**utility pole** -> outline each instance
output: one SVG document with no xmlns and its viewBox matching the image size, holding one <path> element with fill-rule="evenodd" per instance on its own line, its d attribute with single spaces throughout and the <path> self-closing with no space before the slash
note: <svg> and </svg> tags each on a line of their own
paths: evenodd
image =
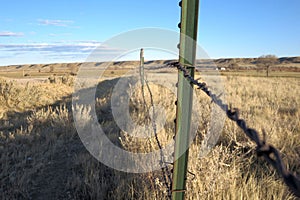
<svg viewBox="0 0 300 200">
<path fill-rule="evenodd" d="M 179 70 L 178 75 L 177 107 L 176 122 L 175 151 L 174 156 L 174 165 L 172 187 L 172 200 L 183 200 L 186 189 L 186 181 L 187 169 L 189 150 L 189 140 L 191 120 L 192 111 L 193 91 L 193 86 L 184 76 L 183 72 Z M 196 53 L 197 38 L 198 20 L 199 0 L 182 0 L 179 4 L 181 7 L 181 21 L 179 25 L 180 31 L 179 60 L 180 64 L 186 67 L 190 75 L 194 77 L 194 72 Z"/>
</svg>

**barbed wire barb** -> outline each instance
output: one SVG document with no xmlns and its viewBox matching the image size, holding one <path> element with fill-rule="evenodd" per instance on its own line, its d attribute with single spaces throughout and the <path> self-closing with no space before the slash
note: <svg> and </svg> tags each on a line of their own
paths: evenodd
<svg viewBox="0 0 300 200">
<path fill-rule="evenodd" d="M 167 190 L 168 196 L 168 198 L 171 198 L 171 184 L 172 180 L 170 175 L 170 171 L 171 171 L 167 165 L 164 166 L 165 162 L 166 163 L 162 145 L 159 139 L 157 134 L 157 130 L 155 116 L 155 109 L 154 104 L 153 95 L 146 76 L 143 77 L 143 78 L 150 97 L 150 105 L 152 108 L 152 127 L 154 134 L 156 143 L 160 151 L 160 160 L 159 162 L 161 167 L 164 184 Z M 148 115 L 150 114 L 150 110 L 149 109 L 145 98 L 145 94 L 144 87 L 142 87 L 142 92 L 144 104 L 144 108 L 146 108 L 146 111 Z"/>
<path fill-rule="evenodd" d="M 199 79 L 194 79 L 189 73 L 185 66 L 183 66 L 178 62 L 172 62 L 167 64 L 166 63 L 166 67 L 176 67 L 178 70 L 183 72 L 185 78 L 191 83 L 196 86 L 210 97 L 212 101 L 220 107 L 226 114 L 229 119 L 235 122 L 252 141 L 256 143 L 256 151 L 258 156 L 263 158 L 271 165 L 272 165 L 283 178 L 285 183 L 293 193 L 295 196 L 300 197 L 300 177 L 295 174 L 290 172 L 287 170 L 278 150 L 274 147 L 266 142 L 266 134 L 263 129 L 263 139 L 260 139 L 258 132 L 254 129 L 248 127 L 246 121 L 239 117 L 239 111 L 236 107 L 232 109 L 231 105 L 226 104 L 220 99 L 220 95 L 218 96 L 210 91 L 205 82 L 200 82 Z"/>
</svg>

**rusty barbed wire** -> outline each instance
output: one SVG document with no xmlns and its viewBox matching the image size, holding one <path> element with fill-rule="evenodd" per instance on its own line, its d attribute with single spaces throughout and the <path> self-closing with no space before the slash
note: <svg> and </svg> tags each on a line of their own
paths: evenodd
<svg viewBox="0 0 300 200">
<path fill-rule="evenodd" d="M 263 156 L 266 161 L 274 167 L 277 171 L 283 178 L 285 183 L 293 193 L 295 196 L 300 197 L 300 177 L 295 174 L 293 174 L 287 170 L 278 150 L 272 145 L 267 143 L 265 139 L 265 134 L 263 131 L 263 139 L 260 139 L 258 131 L 252 128 L 249 128 L 244 119 L 239 118 L 239 110 L 236 108 L 232 108 L 228 105 L 224 103 L 217 95 L 212 93 L 207 86 L 205 82 L 200 82 L 192 77 L 184 66 L 183 66 L 178 62 L 173 62 L 166 64 L 166 67 L 176 67 L 179 71 L 183 72 L 184 77 L 189 80 L 192 84 L 196 86 L 210 97 L 212 101 L 220 107 L 226 114 L 228 118 L 236 123 L 250 139 L 256 143 L 256 150 L 258 157 Z"/>
</svg>

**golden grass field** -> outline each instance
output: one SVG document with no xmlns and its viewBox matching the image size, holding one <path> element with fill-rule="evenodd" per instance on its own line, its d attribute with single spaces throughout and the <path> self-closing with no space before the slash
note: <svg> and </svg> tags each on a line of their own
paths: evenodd
<svg viewBox="0 0 300 200">
<path fill-rule="evenodd" d="M 85 148 L 79 138 L 74 125 L 71 101 L 73 90 L 74 77 L 67 74 L 71 71 L 65 65 L 66 69 L 61 68 L 51 73 L 47 68 L 42 76 L 34 75 L 24 78 L 22 70 L 2 71 L 0 81 L 0 199 L 152 199 L 167 199 L 167 189 L 164 184 L 161 171 L 156 171 L 143 174 L 125 173 L 110 168 L 97 161 Z M 276 199 L 293 200 L 297 199 L 289 190 L 275 170 L 262 159 L 256 156 L 255 146 L 233 122 L 226 119 L 221 135 L 215 147 L 204 157 L 199 157 L 202 141 L 208 131 L 212 106 L 210 99 L 197 89 L 198 102 L 200 111 L 197 120 L 199 127 L 195 138 L 190 148 L 188 170 L 194 174 L 196 178 L 189 174 L 187 180 L 186 199 L 229 199 L 244 200 Z M 279 149 L 288 169 L 300 175 L 300 80 L 299 72 L 276 72 L 277 76 L 264 77 L 264 72 L 231 71 L 222 73 L 221 77 L 226 93 L 223 98 L 234 107 L 239 108 L 241 117 L 246 120 L 249 126 L 261 132 L 265 130 L 267 141 Z M 135 152 L 149 152 L 158 147 L 154 139 L 136 139 L 118 128 L 112 118 L 110 107 L 110 99 L 111 91 L 119 76 L 124 73 L 122 68 L 116 68 L 105 72 L 109 79 L 104 78 L 99 81 L 95 98 L 98 120 L 110 140 L 125 150 Z M 158 134 L 161 143 L 165 144 L 172 139 L 174 135 L 175 101 L 176 97 L 163 87 L 151 83 L 150 87 L 153 94 L 154 103 L 164 108 L 166 113 L 166 122 Z M 132 119 L 138 124 L 147 123 L 148 114 L 145 109 L 140 90 L 136 87 L 130 102 Z M 176 79 L 176 72 L 152 72 L 146 76 L 150 76 L 158 73 Z M 82 110 L 82 117 L 87 119 L 91 117 L 88 112 L 88 108 L 77 107 Z M 149 92 L 145 91 L 146 106 L 150 106 Z"/>
</svg>

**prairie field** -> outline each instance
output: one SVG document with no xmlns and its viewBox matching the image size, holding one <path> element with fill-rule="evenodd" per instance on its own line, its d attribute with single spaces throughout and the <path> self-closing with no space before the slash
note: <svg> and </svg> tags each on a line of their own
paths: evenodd
<svg viewBox="0 0 300 200">
<path fill-rule="evenodd" d="M 81 141 L 74 124 L 73 109 L 79 110 L 82 119 L 88 120 L 92 118 L 89 106 L 72 105 L 73 88 L 76 77 L 64 74 L 63 69 L 57 69 L 56 75 L 47 71 L 39 78 L 34 75 L 25 78 L 21 75 L 0 77 L 0 199 L 152 199 L 167 199 L 169 181 L 160 170 L 144 173 L 127 173 L 107 167 L 91 155 Z M 193 123 L 197 124 L 196 134 L 190 146 L 189 154 L 186 199 L 240 199 L 268 200 L 275 199 L 293 200 L 297 199 L 290 191 L 276 171 L 261 158 L 257 157 L 255 144 L 229 119 L 225 119 L 215 145 L 204 155 L 200 155 L 204 148 L 204 141 L 211 128 L 213 121 L 211 115 L 214 104 L 201 90 L 195 90 Z M 261 134 L 265 132 L 267 142 L 275 146 L 280 151 L 288 170 L 300 175 L 300 77 L 298 72 L 277 72 L 267 78 L 255 71 L 243 76 L 240 72 L 220 72 L 217 83 L 223 87 L 221 98 L 234 108 L 239 108 L 240 116 L 246 121 L 248 126 L 255 129 Z M 138 133 L 142 131 L 149 132 L 149 138 L 137 138 L 119 128 L 114 120 L 111 108 L 112 91 L 124 73 L 117 68 L 106 73 L 110 78 L 102 78 L 97 84 L 94 102 L 98 121 L 111 142 L 126 151 L 146 153 L 159 149 L 151 125 L 151 109 L 156 109 L 154 113 L 158 122 L 163 120 L 164 124 L 156 124 L 158 128 L 157 135 L 160 142 L 163 146 L 173 140 L 175 126 L 174 121 L 176 114 L 176 92 L 163 86 L 169 84 L 176 90 L 177 73 L 168 71 L 145 71 L 150 84 L 142 90 L 141 85 L 127 87 L 130 95 L 129 108 L 130 116 L 137 125 L 147 124 L 151 128 L 142 130 L 134 127 L 132 131 Z M 197 76 L 214 84 L 214 80 L 208 81 L 214 76 L 210 74 L 205 77 Z M 82 90 L 89 90 L 89 88 L 82 86 Z M 159 121 L 160 113 L 164 118 Z M 148 164 L 143 162 L 139 167 Z M 169 163 L 168 168 L 174 167 Z M 155 106 L 151 107 L 152 102 Z"/>
</svg>

